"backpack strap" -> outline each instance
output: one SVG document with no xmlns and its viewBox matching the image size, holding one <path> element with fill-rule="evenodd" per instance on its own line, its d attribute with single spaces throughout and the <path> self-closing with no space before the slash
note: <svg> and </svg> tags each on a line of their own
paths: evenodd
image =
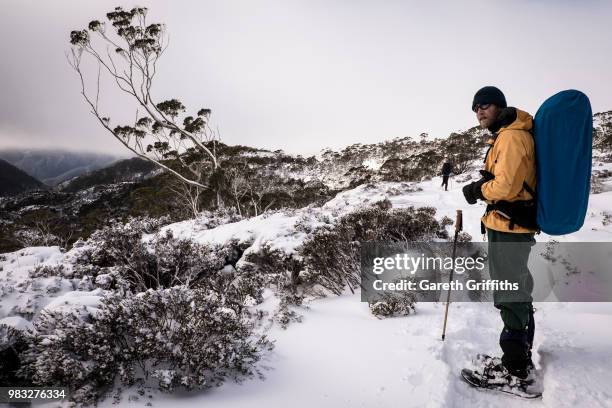
<svg viewBox="0 0 612 408">
<path fill-rule="evenodd" d="M 483 163 L 486 163 L 487 157 L 490 151 L 493 146 L 493 144 L 490 144 L 485 154 L 484 158 Z"/>
<path fill-rule="evenodd" d="M 536 219 L 536 211 L 535 200 L 520 201 L 510 202 L 502 200 L 488 204 L 485 211 L 485 216 L 491 211 L 493 211 L 509 221 L 508 229 L 513 230 L 515 225 L 516 225 L 526 228 L 539 230 Z"/>
<path fill-rule="evenodd" d="M 531 195 L 533 200 L 535 200 L 537 199 L 537 195 L 535 191 L 524 181 L 523 184 L 523 188 Z"/>
<path fill-rule="evenodd" d="M 533 200 L 537 200 L 537 195 L 535 191 L 524 181 L 523 184 L 523 188 L 531 195 Z M 529 129 L 528 132 L 531 135 L 534 142 L 534 149 L 535 147 L 535 137 L 533 133 L 533 129 Z"/>
</svg>

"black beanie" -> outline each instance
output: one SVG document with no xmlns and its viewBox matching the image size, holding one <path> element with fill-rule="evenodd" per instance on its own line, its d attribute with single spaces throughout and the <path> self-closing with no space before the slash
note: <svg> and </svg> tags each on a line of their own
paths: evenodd
<svg viewBox="0 0 612 408">
<path fill-rule="evenodd" d="M 502 91 L 497 88 L 493 86 L 485 86 L 475 93 L 472 105 L 472 111 L 476 104 L 482 105 L 485 104 L 493 104 L 501 108 L 506 108 L 507 106 L 506 100 L 504 95 Z"/>
</svg>

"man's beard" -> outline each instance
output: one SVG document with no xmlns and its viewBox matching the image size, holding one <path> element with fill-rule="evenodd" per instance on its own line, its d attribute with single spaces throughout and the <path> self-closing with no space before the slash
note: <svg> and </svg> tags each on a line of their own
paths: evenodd
<svg viewBox="0 0 612 408">
<path fill-rule="evenodd" d="M 479 120 L 480 126 L 482 129 L 486 129 L 490 126 L 491 122 L 489 119 L 485 118 L 483 118 L 480 122 Z"/>
</svg>

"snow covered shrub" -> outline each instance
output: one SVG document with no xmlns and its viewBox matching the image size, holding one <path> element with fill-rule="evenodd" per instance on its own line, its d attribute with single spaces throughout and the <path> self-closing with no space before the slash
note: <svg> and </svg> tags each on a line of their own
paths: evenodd
<svg viewBox="0 0 612 408">
<path fill-rule="evenodd" d="M 284 329 L 292 322 L 301 321 L 301 316 L 290 307 L 302 305 L 303 295 L 299 290 L 300 280 L 299 273 L 303 268 L 303 264 L 299 259 L 280 250 L 272 249 L 264 244 L 259 251 L 248 253 L 245 261 L 241 260 L 239 269 L 246 269 L 250 272 L 242 286 L 248 289 L 248 298 L 254 298 L 258 304 L 263 301 L 262 292 L 264 287 L 271 286 L 276 289 L 276 293 L 280 301 L 278 308 L 274 311 L 273 320 L 279 323 Z M 246 276 L 243 271 L 239 278 Z"/>
<path fill-rule="evenodd" d="M 121 356 L 117 349 L 119 345 L 115 343 L 115 325 L 99 325 L 93 316 L 76 313 L 68 313 L 64 311 L 50 311 L 44 310 L 35 323 L 36 333 L 32 338 L 30 348 L 21 355 L 23 366 L 19 373 L 22 377 L 28 378 L 33 385 L 67 387 L 70 391 L 71 399 L 83 403 L 92 403 L 99 395 L 98 391 L 112 384 L 120 365 Z"/>
<path fill-rule="evenodd" d="M 187 239 L 177 239 L 173 237 L 172 233 L 169 229 L 165 234 L 152 243 L 152 252 L 155 259 L 153 264 L 156 276 L 154 288 L 169 287 L 179 285 L 184 285 L 194 288 L 209 290 L 224 294 L 227 300 L 232 302 L 241 308 L 249 298 L 260 304 L 262 300 L 262 291 L 266 283 L 266 277 L 253 265 L 241 259 L 244 249 L 241 245 L 234 243 L 227 245 L 209 245 L 199 244 Z"/>
<path fill-rule="evenodd" d="M 279 290 L 278 295 L 280 299 L 279 305 L 277 309 L 274 313 L 273 319 L 285 330 L 291 322 L 302 322 L 303 316 L 297 313 L 293 308 L 302 305 L 305 296 L 295 293 L 294 288 L 289 289 L 285 287 Z"/>
<path fill-rule="evenodd" d="M 33 270 L 29 271 L 29 277 L 32 278 L 46 277 L 57 276 L 64 276 L 64 271 L 65 269 L 64 264 L 60 264 L 56 265 L 39 265 Z"/>
<path fill-rule="evenodd" d="M 256 265 L 248 262 L 241 262 L 235 270 L 235 274 L 231 275 L 231 280 L 224 288 L 218 287 L 219 291 L 225 294 L 228 299 L 233 301 L 237 304 L 247 306 L 263 303 L 263 290 L 266 285 L 266 277 L 260 273 Z"/>
<path fill-rule="evenodd" d="M 74 243 L 74 247 L 79 248 L 73 266 L 73 277 L 81 277 L 88 275 L 95 277 L 100 273 L 108 273 L 108 268 L 123 265 L 128 265 L 135 269 L 146 268 L 151 258 L 141 241 L 142 233 L 152 233 L 167 221 L 165 217 L 157 219 L 146 217 L 130 218 L 126 224 L 115 219 L 111 220 L 109 225 L 92 233 L 90 237 L 84 242 L 80 240 Z"/>
<path fill-rule="evenodd" d="M 129 224 L 115 223 L 108 227 L 95 232 L 83 246 L 73 268 L 75 277 L 91 276 L 100 287 L 114 289 L 118 287 L 135 291 L 145 291 L 150 288 L 157 289 L 179 285 L 211 287 L 216 272 L 224 267 L 226 260 L 231 255 L 232 247 L 211 247 L 195 243 L 191 240 L 174 238 L 171 229 L 147 245 L 141 241 L 141 233 L 150 231 L 150 223 L 141 220 L 137 220 Z M 109 275 L 103 280 L 97 280 L 98 275 Z"/>
<path fill-rule="evenodd" d="M 211 291 L 178 286 L 167 289 L 151 290 L 141 293 L 112 294 L 103 300 L 95 314 L 85 316 L 75 313 L 45 312 L 36 323 L 37 333 L 30 348 L 21 358 L 25 365 L 20 374 L 36 385 L 69 387 L 71 396 L 76 402 L 91 403 L 118 378 L 124 386 L 155 379 L 161 391 L 173 391 L 177 386 L 187 389 L 206 388 L 219 385 L 228 377 L 237 378 L 257 372 L 255 365 L 264 351 L 271 349 L 272 343 L 263 336 L 254 336 L 252 324 L 244 314 L 223 296 Z"/>
<path fill-rule="evenodd" d="M 150 272 L 150 276 L 137 276 L 139 271 L 129 271 L 136 277 L 144 281 L 144 289 L 153 288 L 169 287 L 179 285 L 193 286 L 197 284 L 207 287 L 212 285 L 213 275 L 224 267 L 226 258 L 230 255 L 231 247 L 214 247 L 198 244 L 188 239 L 175 239 L 171 230 L 167 230 L 165 234 L 154 241 L 152 247 L 153 264 L 148 266 L 154 270 Z"/>
<path fill-rule="evenodd" d="M 457 241 L 458 242 L 471 242 L 473 238 L 470 234 L 464 231 L 462 231 L 458 234 Z M 453 237 L 449 237 L 449 240 L 453 240 L 454 238 L 454 234 Z"/>
<path fill-rule="evenodd" d="M 601 214 L 603 218 L 602 221 L 602 225 L 605 226 L 612 224 L 612 213 L 607 211 L 602 211 Z"/>
<path fill-rule="evenodd" d="M 140 218 L 131 218 L 127 223 L 123 223 L 118 220 L 112 220 L 110 225 L 94 232 L 84 244 L 87 248 L 84 252 L 80 263 L 87 263 L 102 267 L 106 267 L 121 264 L 128 264 L 132 261 L 133 253 L 140 245 L 140 241 L 143 233 L 152 233 L 160 227 L 163 220 L 146 217 Z"/>
<path fill-rule="evenodd" d="M 24 228 L 19 230 L 14 233 L 14 237 L 23 247 L 38 246 L 47 246 L 58 245 L 61 243 L 61 239 L 58 236 L 51 233 L 43 228 Z"/>
<path fill-rule="evenodd" d="M 440 225 L 443 227 L 449 226 L 454 224 L 454 222 L 451 218 L 447 216 L 443 216 L 442 220 L 440 221 Z"/>
<path fill-rule="evenodd" d="M 179 386 L 189 389 L 210 387 L 221 384 L 225 378 L 253 374 L 254 364 L 260 357 L 260 353 L 272 344 L 263 337 L 254 341 L 249 321 L 224 296 L 213 292 L 181 286 L 160 290 L 149 290 L 143 293 L 126 297 L 112 296 L 107 299 L 97 319 L 99 325 L 114 328 L 114 347 L 128 358 L 123 381 L 129 383 L 135 382 L 135 366 L 140 369 L 146 381 L 149 377 L 157 378 L 160 389 L 170 391 Z"/>
<path fill-rule="evenodd" d="M 351 239 L 351 230 L 345 225 L 340 225 L 334 229 L 322 228 L 303 244 L 300 253 L 304 259 L 305 271 L 300 281 L 309 286 L 319 285 L 335 295 L 341 295 L 345 287 L 356 288 L 359 284 L 360 269 L 359 260 L 359 242 Z"/>
<path fill-rule="evenodd" d="M 297 291 L 299 282 L 298 277 L 299 272 L 302 268 L 301 262 L 297 259 L 281 250 L 270 248 L 268 244 L 263 244 L 259 250 L 247 253 L 235 265 L 235 269 L 229 263 L 223 269 L 209 278 L 210 288 L 220 293 L 224 293 L 228 301 L 244 312 L 249 313 L 245 307 L 254 305 L 263 302 L 263 288 L 272 286 L 280 299 L 280 306 L 274 313 L 274 319 L 279 322 L 285 327 L 290 321 L 297 321 L 300 317 L 288 308 L 288 305 L 301 305 L 302 297 Z"/>
<path fill-rule="evenodd" d="M 296 284 L 295 277 L 296 273 L 300 270 L 301 265 L 297 259 L 282 250 L 270 247 L 269 243 L 264 243 L 258 251 L 253 251 L 248 253 L 243 257 L 245 261 L 256 265 L 258 271 L 266 277 L 268 283 L 277 283 L 279 276 L 286 276 L 294 286 Z M 282 281 L 284 286 L 288 280 L 283 278 Z"/>
<path fill-rule="evenodd" d="M 213 210 L 208 210 L 200 212 L 195 222 L 196 226 L 201 229 L 211 229 L 217 227 L 217 226 L 240 221 L 245 217 L 240 216 L 234 207 L 224 207 Z"/>
<path fill-rule="evenodd" d="M 384 292 L 380 294 L 380 299 L 373 303 L 368 304 L 372 313 L 379 318 L 409 315 L 409 314 L 415 312 L 416 294 L 408 291 L 403 291 L 401 292 Z"/>
<path fill-rule="evenodd" d="M 313 210 L 312 208 L 307 208 L 309 209 L 304 210 L 299 218 L 294 225 L 294 229 L 299 232 L 303 232 L 307 234 L 311 234 L 314 232 L 318 225 L 332 225 L 333 221 L 329 214 Z"/>
<path fill-rule="evenodd" d="M 420 207 L 416 209 L 411 207 L 404 209 L 396 209 L 389 212 L 389 218 L 386 220 L 381 233 L 377 235 L 375 239 L 380 241 L 401 242 L 407 241 L 408 242 L 432 239 L 440 236 L 444 229 L 435 218 L 436 209 L 432 207 Z"/>
<path fill-rule="evenodd" d="M 20 366 L 19 356 L 29 347 L 28 333 L 24 331 L 19 330 L 5 324 L 0 324 L 0 384 L 3 386 L 29 386 L 27 378 L 17 376 Z"/>
<path fill-rule="evenodd" d="M 305 271 L 302 277 L 304 282 L 310 285 L 320 285 L 328 291 L 337 295 L 341 294 L 347 285 L 352 290 L 360 285 L 360 254 L 361 242 L 368 241 L 377 241 L 396 242 L 424 240 L 440 236 L 444 228 L 435 220 L 435 209 L 431 207 L 391 209 L 385 203 L 356 211 L 341 218 L 335 226 L 324 226 L 318 229 L 301 247 L 299 253 L 303 260 Z"/>
<path fill-rule="evenodd" d="M 594 175 L 592 175 L 590 185 L 590 194 L 599 194 L 603 192 L 603 188 L 604 186 L 602 180 Z"/>
<path fill-rule="evenodd" d="M 294 310 L 292 308 L 299 304 L 295 303 L 295 299 L 289 299 L 292 295 L 284 293 L 284 296 L 281 296 L 281 300 L 278 308 L 274 315 L 274 319 L 284 330 L 288 327 L 290 323 L 295 322 L 302 322 L 303 316 L 299 314 Z"/>
</svg>

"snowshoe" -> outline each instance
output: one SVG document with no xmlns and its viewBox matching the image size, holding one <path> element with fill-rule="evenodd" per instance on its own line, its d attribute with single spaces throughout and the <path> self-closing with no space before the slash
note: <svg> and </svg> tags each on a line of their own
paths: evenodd
<svg viewBox="0 0 612 408">
<path fill-rule="evenodd" d="M 477 388 L 501 392 L 528 399 L 539 398 L 542 394 L 535 386 L 535 379 L 534 370 L 529 370 L 529 375 L 525 378 L 521 378 L 511 374 L 503 365 L 500 358 L 479 354 L 473 362 L 476 368 L 474 369 L 463 369 L 461 372 L 462 378 L 469 384 Z"/>
<path fill-rule="evenodd" d="M 503 364 L 501 358 L 497 357 L 492 357 L 488 355 L 484 354 L 479 354 L 471 361 L 474 367 L 474 371 L 483 372 L 484 367 L 493 365 L 494 366 Z M 527 364 L 527 369 L 529 373 L 527 379 L 530 381 L 535 379 L 534 373 L 535 371 L 535 366 L 531 358 L 531 352 L 529 352 L 529 360 Z"/>
</svg>

